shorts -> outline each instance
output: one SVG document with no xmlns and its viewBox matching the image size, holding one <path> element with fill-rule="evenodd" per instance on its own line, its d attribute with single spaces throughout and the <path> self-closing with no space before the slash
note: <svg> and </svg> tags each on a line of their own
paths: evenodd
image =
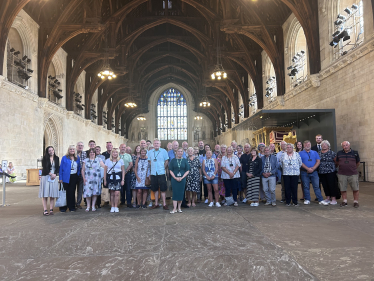
<svg viewBox="0 0 374 281">
<path fill-rule="evenodd" d="M 358 191 L 359 189 L 359 185 L 358 174 L 349 176 L 337 174 L 338 178 L 339 186 L 341 192 L 345 192 L 347 191 L 348 183 L 353 191 Z"/>
<path fill-rule="evenodd" d="M 166 178 L 165 174 L 161 175 L 155 175 L 157 176 L 151 175 L 151 185 L 150 189 L 154 192 L 158 191 L 160 189 L 161 192 L 166 192 L 167 190 L 167 185 Z"/>
<path fill-rule="evenodd" d="M 206 184 L 218 184 L 218 176 L 217 176 L 212 180 L 207 180 L 205 177 L 203 180 L 205 185 Z"/>
</svg>

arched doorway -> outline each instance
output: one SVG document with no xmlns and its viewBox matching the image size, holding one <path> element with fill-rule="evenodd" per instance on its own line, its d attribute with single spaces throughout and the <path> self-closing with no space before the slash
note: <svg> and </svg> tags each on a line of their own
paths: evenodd
<svg viewBox="0 0 374 281">
<path fill-rule="evenodd" d="M 49 117 L 46 122 L 45 124 L 43 142 L 43 154 L 47 146 L 53 146 L 55 150 L 56 155 L 60 157 L 61 159 L 63 153 L 61 150 L 58 130 L 55 121 L 52 117 Z"/>
</svg>

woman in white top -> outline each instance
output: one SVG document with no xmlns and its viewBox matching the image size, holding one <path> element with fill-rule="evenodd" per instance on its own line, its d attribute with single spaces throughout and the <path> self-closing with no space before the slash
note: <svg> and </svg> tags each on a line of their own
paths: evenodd
<svg viewBox="0 0 374 281">
<path fill-rule="evenodd" d="M 240 177 L 239 170 L 241 165 L 239 159 L 233 152 L 233 148 L 231 146 L 227 148 L 226 153 L 227 155 L 222 157 L 221 165 L 222 171 L 221 178 L 223 179 L 225 187 L 225 194 L 226 200 L 225 207 L 230 203 L 231 191 L 233 196 L 234 206 L 238 206 L 237 201 L 237 195 L 238 181 Z"/>
<path fill-rule="evenodd" d="M 119 158 L 119 153 L 117 148 L 113 148 L 111 152 L 110 158 L 105 161 L 104 176 L 104 185 L 108 186 L 111 195 L 111 199 L 110 201 L 112 205 L 110 212 L 119 212 L 118 206 L 121 187 L 124 185 L 124 181 L 125 173 L 124 164 L 123 160 Z"/>
</svg>

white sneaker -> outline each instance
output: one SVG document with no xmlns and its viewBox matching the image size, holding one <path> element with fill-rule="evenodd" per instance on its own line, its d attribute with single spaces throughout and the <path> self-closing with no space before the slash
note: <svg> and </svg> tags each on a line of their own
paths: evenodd
<svg viewBox="0 0 374 281">
<path fill-rule="evenodd" d="M 113 213 L 115 212 L 115 208 L 113 207 L 112 206 L 110 212 Z"/>
<path fill-rule="evenodd" d="M 319 203 L 320 205 L 324 205 L 325 206 L 330 204 L 324 201 L 320 201 Z"/>
<path fill-rule="evenodd" d="M 148 207 L 152 207 L 152 200 L 149 205 L 148 206 Z"/>
<path fill-rule="evenodd" d="M 119 208 L 117 207 L 115 207 L 114 210 L 114 212 L 118 213 L 119 212 Z"/>
<path fill-rule="evenodd" d="M 162 207 L 164 205 L 161 203 L 159 203 L 159 207 Z"/>
<path fill-rule="evenodd" d="M 254 204 L 256 203 L 251 203 L 250 206 L 256 206 Z"/>
<path fill-rule="evenodd" d="M 322 201 L 326 202 L 324 203 L 330 204 L 331 202 L 331 201 L 327 199 Z"/>
<path fill-rule="evenodd" d="M 215 206 L 217 207 L 221 207 L 220 203 L 218 202 L 216 202 Z"/>
<path fill-rule="evenodd" d="M 271 205 L 273 203 L 269 202 L 266 202 L 265 205 Z"/>
<path fill-rule="evenodd" d="M 207 203 L 209 202 L 207 198 L 204 203 L 207 204 L 209 204 Z"/>
<path fill-rule="evenodd" d="M 310 201 L 309 200 L 305 200 L 304 203 L 304 205 L 309 205 L 310 203 Z"/>
<path fill-rule="evenodd" d="M 242 202 L 242 203 L 246 203 L 247 201 L 246 197 Z"/>
<path fill-rule="evenodd" d="M 273 201 L 272 206 L 276 206 L 276 203 L 274 202 Z"/>
<path fill-rule="evenodd" d="M 259 203 L 253 203 L 254 205 L 252 206 L 257 207 L 259 206 Z"/>
<path fill-rule="evenodd" d="M 207 206 L 212 207 L 213 207 L 214 203 L 212 202 Z"/>
</svg>

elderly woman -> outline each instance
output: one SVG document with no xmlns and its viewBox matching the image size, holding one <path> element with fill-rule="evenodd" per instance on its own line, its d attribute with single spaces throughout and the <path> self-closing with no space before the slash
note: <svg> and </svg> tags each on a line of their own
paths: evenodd
<svg viewBox="0 0 374 281">
<path fill-rule="evenodd" d="M 319 153 L 320 159 L 319 172 L 318 170 L 320 180 L 322 184 L 325 194 L 326 198 L 324 201 L 329 204 L 333 205 L 337 205 L 336 196 L 336 184 L 335 186 L 336 178 L 336 168 L 334 160 L 335 156 L 336 158 L 336 153 L 331 150 L 329 141 L 325 140 L 321 142 L 321 150 Z"/>
<path fill-rule="evenodd" d="M 208 191 L 209 207 L 213 207 L 214 203 L 213 201 L 212 188 L 213 186 L 215 196 L 216 206 L 217 207 L 221 207 L 220 202 L 219 204 L 218 182 L 218 164 L 216 159 L 212 158 L 212 151 L 207 149 L 206 154 L 206 159 L 204 159 L 202 165 L 202 169 L 204 176 L 204 182 L 207 186 Z"/>
<path fill-rule="evenodd" d="M 233 149 L 231 146 L 227 148 L 227 156 L 223 156 L 221 164 L 222 172 L 221 176 L 224 182 L 225 186 L 225 194 L 226 200 L 225 207 L 231 202 L 226 202 L 232 198 L 234 202 L 234 206 L 238 206 L 237 199 L 237 189 L 238 185 L 237 183 L 240 177 L 239 169 L 241 166 L 240 162 L 238 158 L 234 153 Z M 232 192 L 232 197 L 230 196 Z"/>
<path fill-rule="evenodd" d="M 246 197 L 247 201 L 252 201 L 251 205 L 249 206 L 258 207 L 259 205 L 259 196 L 260 184 L 262 165 L 262 161 L 258 154 L 257 150 L 255 148 L 251 148 L 250 153 L 250 157 L 248 160 L 248 170 L 246 174 L 247 176 L 247 190 Z"/>
<path fill-rule="evenodd" d="M 96 202 L 97 198 L 101 195 L 101 168 L 105 168 L 105 166 L 102 159 L 96 156 L 96 152 L 93 148 L 88 151 L 89 152 L 88 157 L 83 160 L 82 168 L 83 188 L 83 196 L 86 200 L 87 204 L 86 212 L 90 211 L 91 205 L 92 200 L 92 211 L 96 211 Z"/>
<path fill-rule="evenodd" d="M 178 148 L 176 158 L 172 159 L 169 164 L 169 169 L 171 177 L 171 181 L 173 194 L 172 196 L 173 202 L 173 210 L 169 213 L 173 214 L 177 212 L 182 214 L 181 206 L 184 196 L 186 182 L 186 178 L 190 171 L 190 167 L 188 163 L 187 159 L 183 158 L 183 148 Z"/>
<path fill-rule="evenodd" d="M 113 148 L 110 155 L 110 158 L 105 161 L 104 176 L 104 185 L 108 186 L 110 193 L 111 200 L 110 201 L 112 206 L 110 212 L 112 213 L 116 212 L 117 213 L 119 212 L 119 208 L 118 208 L 120 192 L 121 188 L 124 184 L 125 171 L 124 167 L 124 163 L 122 159 L 120 159 L 119 155 L 118 148 Z"/>
<path fill-rule="evenodd" d="M 140 207 L 144 209 L 147 208 L 146 203 L 146 201 L 148 193 L 148 187 L 146 187 L 145 182 L 145 181 L 147 177 L 150 181 L 150 166 L 147 155 L 147 150 L 143 147 L 140 152 L 140 157 L 136 159 L 135 165 L 135 169 L 136 181 L 135 188 L 137 191 L 137 200 L 138 204 L 135 208 L 140 208 Z"/>
<path fill-rule="evenodd" d="M 78 183 L 78 178 L 81 173 L 81 169 L 80 160 L 76 153 L 76 149 L 74 145 L 70 145 L 67 152 L 65 156 L 62 157 L 60 166 L 59 175 L 59 182 L 64 184 L 62 185 L 66 191 L 66 196 L 67 206 L 63 207 L 60 207 L 60 212 L 66 212 L 67 208 L 69 208 L 70 212 L 75 212 L 76 208 L 75 196 L 77 181 Z"/>
<path fill-rule="evenodd" d="M 217 158 L 218 166 L 218 184 L 219 194 L 222 199 L 221 204 L 225 203 L 225 198 L 224 200 L 225 194 L 225 189 L 223 180 L 221 176 L 222 175 L 222 171 L 221 164 L 223 155 L 224 156 L 226 156 L 226 152 L 227 146 L 224 144 L 223 143 L 220 147 L 220 154 Z"/>
<path fill-rule="evenodd" d="M 296 152 L 294 152 L 294 145 L 289 143 L 286 146 L 286 153 L 283 154 L 279 160 L 281 169 L 282 167 L 285 191 L 286 203 L 287 206 L 290 206 L 291 202 L 296 206 L 298 206 L 297 192 L 298 188 L 298 180 L 300 173 L 300 168 L 302 165 L 302 161 L 300 155 Z"/>
<path fill-rule="evenodd" d="M 59 193 L 58 188 L 59 190 L 58 182 L 56 178 L 59 172 L 60 163 L 59 158 L 55 153 L 53 146 L 48 146 L 43 157 L 42 162 L 42 174 L 40 182 L 39 198 L 42 198 L 43 207 L 44 213 L 42 214 L 46 216 L 50 215 L 54 215 L 53 210 L 55 198 L 59 198 Z M 48 197 L 50 200 L 50 210 L 48 213 L 47 205 Z"/>
<path fill-rule="evenodd" d="M 187 181 L 186 190 L 188 204 L 186 205 L 189 207 L 196 207 L 195 202 L 195 198 L 197 193 L 198 191 L 199 193 L 201 184 L 200 183 L 202 179 L 201 164 L 200 159 L 199 161 L 199 156 L 194 155 L 194 148 L 190 147 L 187 150 L 187 160 L 190 167 L 190 171 L 187 177 Z"/>
</svg>

